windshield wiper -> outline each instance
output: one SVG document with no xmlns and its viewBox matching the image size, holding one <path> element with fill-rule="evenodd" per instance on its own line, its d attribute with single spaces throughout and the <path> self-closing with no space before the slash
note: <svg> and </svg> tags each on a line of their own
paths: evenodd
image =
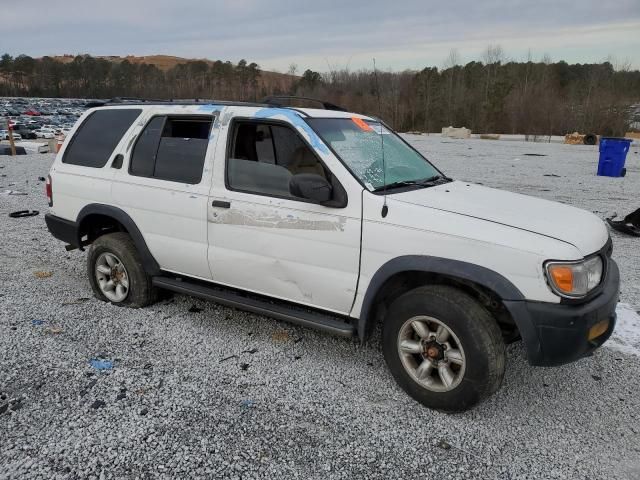
<svg viewBox="0 0 640 480">
<path fill-rule="evenodd" d="M 378 192 L 386 190 L 398 188 L 406 186 L 418 186 L 425 187 L 434 186 L 441 183 L 446 183 L 452 180 L 441 175 L 435 175 L 426 179 L 416 180 L 407 180 L 399 181 L 377 187 L 372 192 Z"/>
</svg>

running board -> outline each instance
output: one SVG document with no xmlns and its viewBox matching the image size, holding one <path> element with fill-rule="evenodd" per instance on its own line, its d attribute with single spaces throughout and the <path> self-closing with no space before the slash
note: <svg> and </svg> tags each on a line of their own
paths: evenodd
<svg viewBox="0 0 640 480">
<path fill-rule="evenodd" d="M 210 300 L 224 305 L 268 316 L 281 320 L 317 329 L 341 336 L 349 337 L 355 335 L 355 327 L 338 316 L 309 310 L 303 307 L 291 306 L 284 302 L 271 299 L 267 300 L 252 294 L 237 291 L 213 285 L 206 285 L 186 280 L 179 280 L 174 278 L 161 276 L 153 278 L 153 285 L 157 287 Z"/>
</svg>

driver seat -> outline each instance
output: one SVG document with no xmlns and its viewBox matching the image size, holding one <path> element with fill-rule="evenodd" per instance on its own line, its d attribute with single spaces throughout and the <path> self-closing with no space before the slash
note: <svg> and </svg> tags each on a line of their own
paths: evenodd
<svg viewBox="0 0 640 480">
<path fill-rule="evenodd" d="M 298 147 L 294 152 L 293 157 L 293 161 L 289 164 L 288 169 L 293 175 L 305 173 L 314 174 L 318 175 L 326 179 L 324 168 L 314 155 L 309 150 L 307 147 Z"/>
</svg>

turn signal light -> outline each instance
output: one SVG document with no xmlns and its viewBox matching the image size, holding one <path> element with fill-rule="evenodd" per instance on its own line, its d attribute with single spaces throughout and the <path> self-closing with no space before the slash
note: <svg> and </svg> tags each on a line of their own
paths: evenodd
<svg viewBox="0 0 640 480">
<path fill-rule="evenodd" d="M 564 265 L 551 265 L 548 267 L 548 271 L 556 287 L 564 293 L 571 294 L 573 291 L 573 270 L 571 267 Z"/>
<path fill-rule="evenodd" d="M 595 339 L 604 334 L 608 330 L 609 326 L 609 320 L 604 320 L 597 323 L 590 328 L 588 334 L 588 340 L 590 341 Z"/>
</svg>

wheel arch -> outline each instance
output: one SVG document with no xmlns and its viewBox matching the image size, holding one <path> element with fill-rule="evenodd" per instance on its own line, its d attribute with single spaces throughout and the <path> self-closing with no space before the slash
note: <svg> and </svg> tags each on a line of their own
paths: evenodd
<svg viewBox="0 0 640 480">
<path fill-rule="evenodd" d="M 133 220 L 128 214 L 121 209 L 113 206 L 101 204 L 89 204 L 82 208 L 78 215 L 76 222 L 77 226 L 77 244 L 81 246 L 92 243 L 97 238 L 102 235 L 116 231 L 126 232 L 131 238 L 141 257 L 143 266 L 148 275 L 156 275 L 160 274 L 160 269 L 159 265 L 149 250 L 142 234 Z M 81 240 L 86 236 L 86 240 Z"/>
<path fill-rule="evenodd" d="M 358 320 L 358 336 L 362 342 L 369 337 L 388 304 L 407 291 L 425 284 L 446 284 L 456 286 L 478 299 L 489 308 L 504 329 L 511 325 L 516 327 L 516 335 L 520 329 L 517 318 L 514 318 L 502 302 L 508 300 L 524 300 L 523 294 L 507 279 L 499 273 L 476 264 L 445 258 L 429 256 L 408 255 L 395 258 L 382 265 L 373 276 L 367 288 Z"/>
</svg>

